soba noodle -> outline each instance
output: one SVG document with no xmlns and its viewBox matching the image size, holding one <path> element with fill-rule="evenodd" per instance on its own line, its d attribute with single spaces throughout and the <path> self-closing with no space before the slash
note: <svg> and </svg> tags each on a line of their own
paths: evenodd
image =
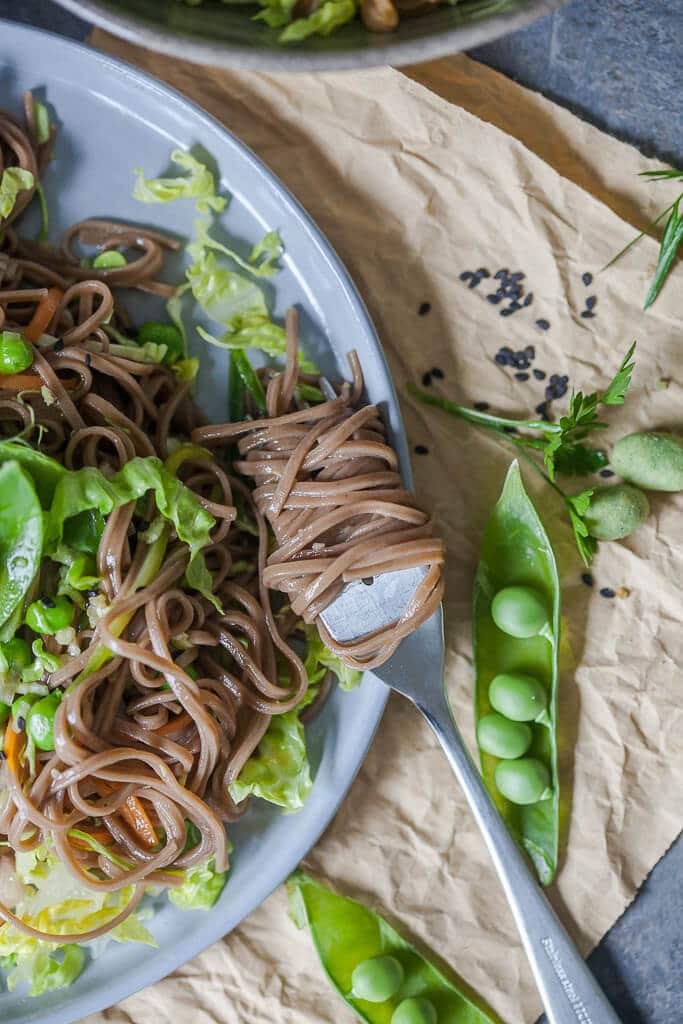
<svg viewBox="0 0 683 1024">
<path fill-rule="evenodd" d="M 6 800 L 0 816 L 1 857 L 34 850 L 46 842 L 83 887 L 101 894 L 132 887 L 129 901 L 116 917 L 88 932 L 65 936 L 35 930 L 0 901 L 0 917 L 27 935 L 54 942 L 84 942 L 113 928 L 135 909 L 147 885 L 177 886 L 181 871 L 212 858 L 219 872 L 229 865 L 225 825 L 239 817 L 247 803 L 234 803 L 229 788 L 259 744 L 272 718 L 297 708 L 309 687 L 306 670 L 292 640 L 302 622 L 313 623 L 347 581 L 398 568 L 425 565 L 426 573 L 407 612 L 389 629 L 351 645 L 339 644 L 320 626 L 323 641 L 349 665 L 364 668 L 384 661 L 406 634 L 433 612 L 441 597 L 442 545 L 431 536 L 431 524 L 404 487 L 377 408 L 363 403 L 361 369 L 355 354 L 351 358 L 352 382 L 338 385 L 334 396 L 311 406 L 299 396 L 300 383 L 316 384 L 316 379 L 299 373 L 295 313 L 287 314 L 287 356 L 284 371 L 261 371 L 268 413 L 248 420 L 207 426 L 186 382 L 163 365 L 122 356 L 111 337 L 136 335 L 116 287 L 169 295 L 173 288 L 159 280 L 165 254 L 179 244 L 159 231 L 101 220 L 84 220 L 67 231 L 60 247 L 22 239 L 13 226 L 34 195 L 32 189 L 20 192 L 11 215 L 0 226 L 0 330 L 25 332 L 52 288 L 61 292 L 48 325 L 33 345 L 33 363 L 28 374 L 0 377 L 0 430 L 5 439 L 18 436 L 71 470 L 94 466 L 109 479 L 134 459 L 157 456 L 168 464 L 214 520 L 204 551 L 217 606 L 186 583 L 189 549 L 165 523 L 159 528 L 153 494 L 113 509 L 103 527 L 95 559 L 99 582 L 76 611 L 68 639 L 47 634 L 41 640 L 60 665 L 40 680 L 48 690 L 64 692 L 54 721 L 54 749 L 4 765 Z M 0 113 L 0 169 L 21 165 L 39 181 L 54 140 L 38 145 L 29 96 L 27 127 Z M 78 244 L 126 251 L 126 266 L 96 270 L 82 265 Z M 55 565 L 47 560 L 30 593 L 33 601 L 54 582 Z M 270 590 L 283 593 L 278 612 L 271 605 Z M 186 844 L 191 824 L 200 837 L 194 848 Z M 97 837 L 97 846 L 82 842 L 82 835 Z"/>
</svg>

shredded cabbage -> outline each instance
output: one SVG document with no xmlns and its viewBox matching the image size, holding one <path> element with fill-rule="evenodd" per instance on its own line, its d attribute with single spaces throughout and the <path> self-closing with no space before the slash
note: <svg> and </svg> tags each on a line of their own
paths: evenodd
<svg viewBox="0 0 683 1024">
<path fill-rule="evenodd" d="M 189 868 L 185 873 L 185 880 L 182 886 L 168 890 L 168 899 L 181 910 L 208 910 L 214 905 L 225 885 L 228 873 L 215 871 L 215 863 L 211 860 L 206 863 Z"/>
<path fill-rule="evenodd" d="M 279 37 L 279 42 L 290 42 L 303 40 L 314 34 L 326 36 L 342 25 L 354 18 L 356 11 L 356 5 L 354 0 L 325 0 L 311 15 L 294 21 L 286 27 Z"/>
<path fill-rule="evenodd" d="M 171 152 L 171 160 L 189 173 L 184 177 L 161 177 L 154 179 L 145 179 L 142 168 L 136 168 L 136 180 L 133 193 L 134 198 L 144 202 L 152 203 L 173 201 L 180 198 L 190 198 L 195 199 L 198 211 L 206 212 L 210 209 L 220 213 L 225 208 L 227 200 L 217 195 L 214 177 L 206 166 L 186 151 L 176 149 Z"/>
<path fill-rule="evenodd" d="M 42 844 L 32 852 L 15 854 L 16 874 L 25 887 L 25 894 L 15 908 L 15 913 L 34 928 L 55 934 L 75 934 L 88 931 L 108 922 L 124 909 L 132 897 L 134 887 L 128 886 L 115 893 L 97 893 L 80 885 L 63 864 Z M 85 963 L 84 948 L 74 945 L 43 942 L 19 931 L 7 923 L 0 926 L 0 956 L 9 972 L 6 983 L 10 992 L 21 984 L 28 984 L 31 997 L 70 985 L 80 973 Z M 141 921 L 138 914 L 134 913 L 109 933 L 106 938 L 120 942 L 135 941 L 156 947 L 155 940 Z"/>
<path fill-rule="evenodd" d="M 19 192 L 24 190 L 34 188 L 35 180 L 33 173 L 18 167 L 9 167 L 3 171 L 0 181 L 0 218 L 8 218 L 13 211 Z"/>
<path fill-rule="evenodd" d="M 305 743 L 304 728 L 298 716 L 298 709 L 274 716 L 256 750 L 245 764 L 238 777 L 230 786 L 230 794 L 237 804 L 252 794 L 282 807 L 288 812 L 296 811 L 302 807 L 312 786 L 310 770 Z"/>
</svg>

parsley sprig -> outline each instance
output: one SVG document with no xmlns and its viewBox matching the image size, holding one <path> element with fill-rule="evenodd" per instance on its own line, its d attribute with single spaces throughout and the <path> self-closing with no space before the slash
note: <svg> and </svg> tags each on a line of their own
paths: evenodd
<svg viewBox="0 0 683 1024">
<path fill-rule="evenodd" d="M 588 565 L 598 545 L 590 535 L 585 519 L 594 490 L 590 488 L 576 495 L 569 495 L 556 483 L 556 475 L 579 475 L 592 472 L 606 464 L 607 460 L 603 452 L 583 443 L 592 431 L 606 429 L 607 423 L 599 419 L 599 408 L 624 404 L 634 368 L 633 357 L 636 345 L 634 341 L 605 390 L 588 394 L 572 391 L 567 413 L 556 423 L 538 419 L 522 420 L 499 416 L 467 407 L 420 388 L 411 381 L 407 386 L 409 393 L 421 403 L 435 407 L 494 433 L 502 440 L 514 445 L 525 459 L 563 499 L 581 558 Z M 534 450 L 542 456 L 543 466 L 532 454 Z"/>
<path fill-rule="evenodd" d="M 611 266 L 664 219 L 668 215 L 661 242 L 657 266 L 644 303 L 644 310 L 648 309 L 656 299 L 670 271 L 680 245 L 683 240 L 683 214 L 680 209 L 683 198 L 683 191 L 678 197 L 629 243 L 602 269 L 605 270 Z M 683 171 L 675 169 L 662 169 L 653 171 L 642 172 L 640 176 L 651 181 L 671 180 L 676 181 L 683 181 Z"/>
</svg>

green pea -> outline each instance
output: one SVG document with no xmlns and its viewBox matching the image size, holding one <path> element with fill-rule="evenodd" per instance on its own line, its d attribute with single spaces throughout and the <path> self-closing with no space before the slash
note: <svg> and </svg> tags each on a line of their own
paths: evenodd
<svg viewBox="0 0 683 1024">
<path fill-rule="evenodd" d="M 22 372 L 33 364 L 33 349 L 18 333 L 10 331 L 0 331 L 0 374 L 8 375 Z"/>
<path fill-rule="evenodd" d="M 375 1003 L 383 1002 L 392 997 L 400 987 L 404 976 L 404 971 L 402 965 L 396 958 L 389 956 L 381 956 L 361 962 L 354 970 L 352 976 L 353 995 L 357 998 Z"/>
<path fill-rule="evenodd" d="M 123 254 L 116 250 L 106 250 L 97 255 L 93 261 L 93 267 L 97 269 L 110 269 L 123 267 L 127 265 L 127 260 Z"/>
<path fill-rule="evenodd" d="M 73 621 L 74 613 L 73 603 L 66 596 L 58 596 L 53 599 L 47 598 L 42 598 L 29 605 L 25 617 L 25 624 L 38 633 L 51 635 L 63 629 L 70 627 Z"/>
<path fill-rule="evenodd" d="M 546 720 L 547 694 L 545 686 L 535 677 L 521 673 L 501 673 L 492 679 L 488 692 L 489 700 L 493 708 L 508 719 L 517 722 Z"/>
<path fill-rule="evenodd" d="M 486 752 L 494 756 L 505 759 L 513 759 L 522 756 L 529 748 L 533 738 L 531 729 L 526 723 L 511 721 L 496 712 L 482 717 L 477 725 L 477 740 L 480 747 Z"/>
<path fill-rule="evenodd" d="M 616 472 L 626 480 L 648 490 L 674 492 L 683 490 L 683 438 L 674 434 L 662 432 L 646 432 L 631 434 L 619 440 L 612 449 L 611 464 Z"/>
<path fill-rule="evenodd" d="M 25 694 L 18 697 L 14 700 L 11 706 L 11 712 L 13 720 L 18 723 L 22 721 L 25 727 L 28 716 L 33 705 L 40 699 L 38 695 L 32 694 Z"/>
<path fill-rule="evenodd" d="M 495 770 L 494 777 L 496 786 L 500 793 L 513 803 L 521 805 L 533 804 L 548 798 L 551 794 L 549 772 L 542 762 L 534 758 L 521 758 L 516 760 L 506 760 L 500 761 Z"/>
<path fill-rule="evenodd" d="M 437 1013 L 434 1006 L 428 999 L 421 997 L 412 997 L 404 1000 L 400 1003 L 392 1015 L 390 1024 L 437 1024 Z"/>
<path fill-rule="evenodd" d="M 588 510 L 585 515 L 585 521 L 591 535 L 599 540 L 608 541 L 620 539 L 629 535 L 645 522 L 650 512 L 648 498 L 639 488 L 627 483 L 600 488 L 593 493 Z"/>
<path fill-rule="evenodd" d="M 510 586 L 499 591 L 492 600 L 491 613 L 497 627 L 509 635 L 518 638 L 528 638 L 540 634 L 548 625 L 548 617 L 546 603 L 542 595 L 534 588 L 523 586 Z"/>
<path fill-rule="evenodd" d="M 32 738 L 37 748 L 41 750 L 54 750 L 54 724 L 55 716 L 61 700 L 61 692 L 55 691 L 41 699 L 31 707 L 26 720 L 26 727 L 28 735 Z"/>
</svg>

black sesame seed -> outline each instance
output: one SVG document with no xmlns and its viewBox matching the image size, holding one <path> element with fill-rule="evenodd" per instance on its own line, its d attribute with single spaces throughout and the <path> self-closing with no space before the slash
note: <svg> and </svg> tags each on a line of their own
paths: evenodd
<svg viewBox="0 0 683 1024">
<path fill-rule="evenodd" d="M 500 315 L 503 316 L 507 316 L 512 315 L 513 311 L 511 308 L 507 307 L 500 311 Z"/>
<path fill-rule="evenodd" d="M 534 345 L 529 345 L 524 349 L 524 354 L 530 359 L 534 359 L 536 354 Z"/>
<path fill-rule="evenodd" d="M 581 579 L 584 584 L 590 587 L 592 587 L 594 583 L 593 577 L 591 573 L 584 573 L 581 575 Z"/>
<path fill-rule="evenodd" d="M 602 597 L 606 598 L 611 599 L 615 597 L 615 592 L 612 588 L 606 587 L 602 587 L 599 592 Z"/>
<path fill-rule="evenodd" d="M 473 272 L 471 271 L 463 271 L 459 276 L 460 281 L 465 281 L 473 277 Z"/>
<path fill-rule="evenodd" d="M 362 583 L 367 586 L 372 586 L 374 583 L 374 577 L 372 576 L 368 576 L 370 577 L 366 577 L 362 578 Z"/>
<path fill-rule="evenodd" d="M 515 312 L 522 308 L 522 305 L 516 299 L 511 302 L 508 308 L 511 312 Z"/>
<path fill-rule="evenodd" d="M 559 383 L 561 377 L 557 374 L 552 374 L 549 379 L 550 383 L 554 385 L 555 384 Z"/>
<path fill-rule="evenodd" d="M 498 352 L 494 358 L 496 363 L 503 366 L 508 365 L 509 361 L 508 356 L 501 352 Z"/>
<path fill-rule="evenodd" d="M 518 432 L 516 427 L 512 426 L 504 426 L 503 429 L 507 434 L 515 434 Z"/>
<path fill-rule="evenodd" d="M 522 272 L 515 272 L 509 275 L 509 281 L 519 282 L 525 278 L 525 274 Z"/>
<path fill-rule="evenodd" d="M 538 369 L 533 369 L 533 375 L 535 379 L 540 381 L 545 379 L 546 375 L 545 371 Z"/>
<path fill-rule="evenodd" d="M 517 380 L 522 381 L 528 381 L 530 376 L 528 372 L 516 372 L 514 375 Z"/>
<path fill-rule="evenodd" d="M 499 304 L 503 297 L 495 293 L 491 293 L 486 296 L 488 302 L 492 304 Z"/>
<path fill-rule="evenodd" d="M 597 297 L 594 295 L 592 295 L 588 297 L 587 296 L 585 304 L 588 310 L 593 310 L 597 302 Z"/>
<path fill-rule="evenodd" d="M 431 373 L 434 378 L 439 379 L 444 379 L 444 371 L 440 368 L 435 366 L 431 369 Z"/>
<path fill-rule="evenodd" d="M 62 351 L 65 346 L 64 340 L 60 338 L 54 343 L 53 351 L 57 353 Z"/>
<path fill-rule="evenodd" d="M 549 329 L 550 325 L 549 321 L 545 319 L 537 319 L 534 324 L 540 329 L 545 331 Z"/>
<path fill-rule="evenodd" d="M 90 353 L 85 354 L 85 366 L 90 367 L 92 363 L 92 357 Z"/>
<path fill-rule="evenodd" d="M 422 385 L 426 387 L 431 386 L 432 381 L 431 372 L 425 372 L 422 377 Z"/>
<path fill-rule="evenodd" d="M 504 289 L 504 294 L 508 297 L 515 299 L 518 299 L 521 295 L 523 290 L 521 286 L 513 284 L 508 285 Z"/>
<path fill-rule="evenodd" d="M 468 286 L 471 290 L 480 284 L 481 278 L 475 275 L 474 274 L 469 281 Z"/>
<path fill-rule="evenodd" d="M 534 411 L 540 416 L 545 419 L 548 413 L 547 406 L 547 402 L 543 402 L 536 406 Z"/>
<path fill-rule="evenodd" d="M 506 295 L 506 290 L 504 286 L 500 286 L 497 290 L 495 294 L 500 298 L 504 298 Z"/>
<path fill-rule="evenodd" d="M 516 369 L 525 370 L 529 368 L 530 363 L 528 358 L 524 352 L 518 351 L 512 358 L 511 363 Z"/>
<path fill-rule="evenodd" d="M 54 600 L 46 596 L 41 596 L 41 602 L 45 608 L 54 609 L 56 605 Z"/>
<path fill-rule="evenodd" d="M 476 273 L 479 278 L 487 278 L 491 276 L 487 268 L 479 268 Z"/>
<path fill-rule="evenodd" d="M 581 317 L 585 319 L 593 318 L 596 316 L 595 315 L 592 311 L 588 310 L 583 310 L 580 315 Z"/>
<path fill-rule="evenodd" d="M 582 281 L 585 286 L 589 286 L 593 280 L 593 275 L 589 272 L 584 272 L 582 275 Z"/>
<path fill-rule="evenodd" d="M 533 300 L 533 293 L 530 293 L 526 295 L 526 296 L 523 303 L 524 307 L 527 307 L 531 304 Z"/>
<path fill-rule="evenodd" d="M 486 411 L 490 408 L 490 404 L 485 401 L 474 402 L 474 409 L 478 411 Z"/>
<path fill-rule="evenodd" d="M 420 455 L 425 455 L 429 453 L 429 450 L 427 446 L 421 444 L 417 444 L 414 448 L 415 454 Z"/>
<path fill-rule="evenodd" d="M 494 278 L 499 280 L 502 279 L 506 279 L 509 273 L 508 268 L 501 268 L 494 274 Z"/>
<path fill-rule="evenodd" d="M 600 470 L 599 475 L 604 478 L 610 478 L 615 475 L 614 471 L 607 468 Z"/>
<path fill-rule="evenodd" d="M 500 350 L 500 352 L 506 354 L 507 356 L 511 356 L 514 354 L 512 349 L 508 346 L 502 346 Z"/>
<path fill-rule="evenodd" d="M 17 720 L 17 724 L 20 730 L 24 730 L 26 725 L 26 721 L 24 717 L 25 716 L 18 716 Z"/>
<path fill-rule="evenodd" d="M 422 302 L 418 309 L 418 315 L 423 316 L 427 315 L 431 310 L 431 304 L 428 302 Z"/>
</svg>

